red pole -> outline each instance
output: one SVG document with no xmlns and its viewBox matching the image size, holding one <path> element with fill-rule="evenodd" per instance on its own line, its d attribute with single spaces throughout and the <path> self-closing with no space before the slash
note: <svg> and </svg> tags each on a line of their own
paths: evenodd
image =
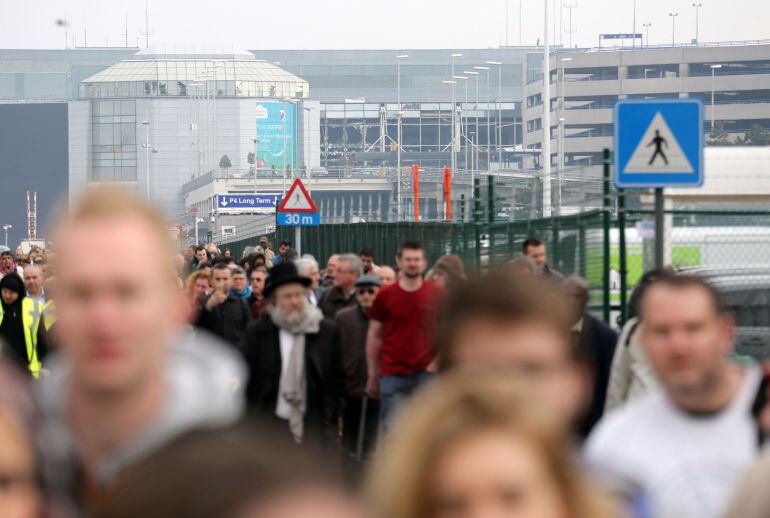
<svg viewBox="0 0 770 518">
<path fill-rule="evenodd" d="M 419 168 L 417 164 L 413 164 L 412 169 L 413 176 L 414 204 L 414 221 L 419 223 L 419 211 L 420 207 L 419 196 Z"/>
<path fill-rule="evenodd" d="M 444 167 L 444 180 L 443 184 L 444 190 L 444 206 L 445 220 L 451 221 L 452 217 L 451 196 L 451 167 Z"/>
</svg>

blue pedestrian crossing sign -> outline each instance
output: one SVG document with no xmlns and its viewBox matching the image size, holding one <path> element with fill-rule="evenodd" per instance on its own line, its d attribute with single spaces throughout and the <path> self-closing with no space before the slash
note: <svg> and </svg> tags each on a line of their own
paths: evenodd
<svg viewBox="0 0 770 518">
<path fill-rule="evenodd" d="M 657 100 L 621 100 L 616 103 L 614 111 L 614 177 L 616 188 L 628 188 L 698 187 L 703 184 L 703 105 L 698 99 Z"/>
</svg>

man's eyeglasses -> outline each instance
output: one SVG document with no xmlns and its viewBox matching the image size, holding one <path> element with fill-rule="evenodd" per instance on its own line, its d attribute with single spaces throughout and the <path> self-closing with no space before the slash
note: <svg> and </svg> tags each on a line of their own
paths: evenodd
<svg viewBox="0 0 770 518">
<path fill-rule="evenodd" d="M 366 287 L 368 288 L 358 288 L 356 292 L 360 295 L 366 294 L 373 295 L 377 293 L 376 289 L 371 287 Z"/>
</svg>

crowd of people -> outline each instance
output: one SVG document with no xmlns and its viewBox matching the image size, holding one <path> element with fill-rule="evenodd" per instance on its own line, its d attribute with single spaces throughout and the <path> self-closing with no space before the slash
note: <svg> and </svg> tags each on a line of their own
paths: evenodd
<svg viewBox="0 0 770 518">
<path fill-rule="evenodd" d="M 108 191 L 87 194 L 56 222 L 54 253 L 36 250 L 21 262 L 8 249 L 0 252 L 0 343 L 0 516 L 15 518 L 86 516 L 106 517 L 467 518 L 487 516 L 528 518 L 699 517 L 754 518 L 770 514 L 770 501 L 761 487 L 770 480 L 770 457 L 762 453 L 770 425 L 767 385 L 760 364 L 732 356 L 733 322 L 716 290 L 700 277 L 668 271 L 648 272 L 638 284 L 620 333 L 589 312 L 591 290 L 583 278 L 563 275 L 548 264 L 546 244 L 531 236 L 506 264 L 471 274 L 457 255 L 438 256 L 432 266 L 421 242 L 402 242 L 395 257 L 376 257 L 371 248 L 319 258 L 298 254 L 288 240 L 274 246 L 265 235 L 238 257 L 212 243 L 174 250 L 163 220 L 129 193 Z"/>
</svg>

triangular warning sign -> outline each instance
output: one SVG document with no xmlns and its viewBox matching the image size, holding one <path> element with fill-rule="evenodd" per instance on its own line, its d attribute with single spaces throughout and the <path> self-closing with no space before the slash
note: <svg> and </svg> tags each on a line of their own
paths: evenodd
<svg viewBox="0 0 770 518">
<path fill-rule="evenodd" d="M 278 209 L 278 212 L 313 213 L 318 211 L 316 206 L 305 187 L 300 179 L 296 179 L 284 197 L 281 204 Z"/>
<path fill-rule="evenodd" d="M 661 113 L 657 112 L 651 122 L 623 170 L 624 173 L 692 173 L 694 169 Z"/>
</svg>

